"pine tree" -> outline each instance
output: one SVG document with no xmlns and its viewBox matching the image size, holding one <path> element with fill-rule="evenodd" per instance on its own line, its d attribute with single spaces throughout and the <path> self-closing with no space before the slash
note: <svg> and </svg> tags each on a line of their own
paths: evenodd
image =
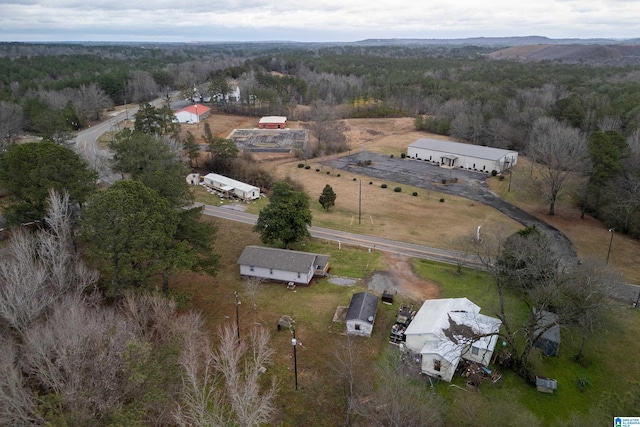
<svg viewBox="0 0 640 427">
<path fill-rule="evenodd" d="M 326 211 L 328 211 L 330 207 L 335 205 L 336 195 L 331 186 L 328 183 L 324 188 L 322 193 L 319 198 L 319 202 Z"/>
</svg>

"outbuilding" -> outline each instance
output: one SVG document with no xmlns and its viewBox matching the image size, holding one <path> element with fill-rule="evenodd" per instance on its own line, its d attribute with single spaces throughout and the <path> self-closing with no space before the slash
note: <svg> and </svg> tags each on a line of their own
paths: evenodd
<svg viewBox="0 0 640 427">
<path fill-rule="evenodd" d="M 535 308 L 533 308 L 533 312 L 537 319 L 537 325 L 535 335 L 540 337 L 535 341 L 534 346 L 542 351 L 546 356 L 558 356 L 561 339 L 559 320 L 559 316 L 557 314 L 543 310 L 539 311 Z"/>
<path fill-rule="evenodd" d="M 203 184 L 218 192 L 225 194 L 229 197 L 233 196 L 245 200 L 254 200 L 260 198 L 260 188 L 220 175 L 212 173 L 206 174 L 203 179 Z"/>
<path fill-rule="evenodd" d="M 286 128 L 287 120 L 287 116 L 266 116 L 259 119 L 259 129 L 282 129 Z"/>
<path fill-rule="evenodd" d="M 329 269 L 329 256 L 319 254 L 257 246 L 246 246 L 238 260 L 241 276 L 261 278 L 267 280 L 279 281 L 304 285 L 308 285 L 314 276 L 325 276 Z"/>
<path fill-rule="evenodd" d="M 496 148 L 444 140 L 422 138 L 409 145 L 407 152 L 409 158 L 430 162 L 438 165 L 444 168 L 460 168 L 482 172 L 489 173 L 495 170 L 498 174 L 517 164 L 518 156 L 517 151 Z"/>
<path fill-rule="evenodd" d="M 197 103 L 182 109 L 174 112 L 174 116 L 179 123 L 199 123 L 209 115 L 211 110 L 209 107 Z"/>
<path fill-rule="evenodd" d="M 378 299 L 376 295 L 366 292 L 360 292 L 353 294 L 345 319 L 346 323 L 346 333 L 349 335 L 354 335 L 370 337 L 372 333 L 373 326 L 375 321 Z"/>
</svg>

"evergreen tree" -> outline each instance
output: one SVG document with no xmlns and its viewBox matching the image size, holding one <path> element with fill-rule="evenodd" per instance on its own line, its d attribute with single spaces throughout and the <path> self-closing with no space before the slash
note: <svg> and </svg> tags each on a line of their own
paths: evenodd
<svg viewBox="0 0 640 427">
<path fill-rule="evenodd" d="M 324 188 L 319 198 L 319 202 L 326 211 L 331 207 L 335 205 L 336 195 L 331 186 L 328 183 Z"/>
</svg>

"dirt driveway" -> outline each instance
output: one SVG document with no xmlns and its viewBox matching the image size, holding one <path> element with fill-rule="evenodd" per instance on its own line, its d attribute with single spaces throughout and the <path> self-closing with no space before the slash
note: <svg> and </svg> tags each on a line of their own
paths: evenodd
<svg viewBox="0 0 640 427">
<path fill-rule="evenodd" d="M 437 285 L 429 281 L 424 280 L 415 275 L 411 266 L 410 259 L 404 256 L 387 252 L 383 252 L 388 268 L 384 271 L 375 272 L 364 284 L 368 289 L 380 294 L 385 290 L 392 290 L 414 301 L 419 302 L 429 299 L 434 299 L 438 297 L 439 289 Z"/>
</svg>

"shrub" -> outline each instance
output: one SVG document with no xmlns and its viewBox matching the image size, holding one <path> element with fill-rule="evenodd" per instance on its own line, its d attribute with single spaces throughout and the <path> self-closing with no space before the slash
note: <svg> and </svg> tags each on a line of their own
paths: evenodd
<svg viewBox="0 0 640 427">
<path fill-rule="evenodd" d="M 318 168 L 316 168 L 315 171 L 318 172 L 321 170 Z"/>
<path fill-rule="evenodd" d="M 305 170 L 309 170 L 310 168 L 309 164 L 308 166 L 307 164 L 304 168 Z"/>
<path fill-rule="evenodd" d="M 303 168 L 305 165 L 302 163 L 298 163 L 297 166 L 299 168 Z"/>
<path fill-rule="evenodd" d="M 402 159 L 406 158 L 406 153 L 402 152 L 404 153 L 401 153 L 401 157 Z"/>
<path fill-rule="evenodd" d="M 413 192 L 412 194 L 413 196 L 417 196 L 419 194 L 417 192 Z"/>
<path fill-rule="evenodd" d="M 363 163 L 367 166 L 368 166 L 372 164 L 372 161 L 371 160 L 367 160 Z"/>
<path fill-rule="evenodd" d="M 387 188 L 387 184 L 383 184 L 385 183 L 381 184 L 381 188 Z"/>
<path fill-rule="evenodd" d="M 340 177 L 342 175 L 339 173 L 338 172 L 337 177 Z"/>
<path fill-rule="evenodd" d="M 330 173 L 330 171 L 327 171 L 326 174 L 329 175 Z"/>
<path fill-rule="evenodd" d="M 495 169 L 491 171 L 491 175 L 495 177 L 497 174 L 498 173 L 497 170 L 496 171 Z"/>
<path fill-rule="evenodd" d="M 445 199 L 444 198 L 440 198 L 439 201 L 439 202 L 444 203 Z"/>
<path fill-rule="evenodd" d="M 353 181 L 356 181 L 357 179 L 358 178 L 353 178 Z"/>
<path fill-rule="evenodd" d="M 370 185 L 372 185 L 374 183 L 370 181 L 369 184 Z"/>
<path fill-rule="evenodd" d="M 390 158 L 394 158 L 394 155 L 392 154 L 391 153 Z"/>
<path fill-rule="evenodd" d="M 441 180 L 442 184 L 446 184 L 447 182 L 447 180 L 445 179 L 443 179 Z"/>
<path fill-rule="evenodd" d="M 402 191 L 401 187 L 395 187 L 394 190 L 394 192 L 400 192 Z"/>
</svg>

